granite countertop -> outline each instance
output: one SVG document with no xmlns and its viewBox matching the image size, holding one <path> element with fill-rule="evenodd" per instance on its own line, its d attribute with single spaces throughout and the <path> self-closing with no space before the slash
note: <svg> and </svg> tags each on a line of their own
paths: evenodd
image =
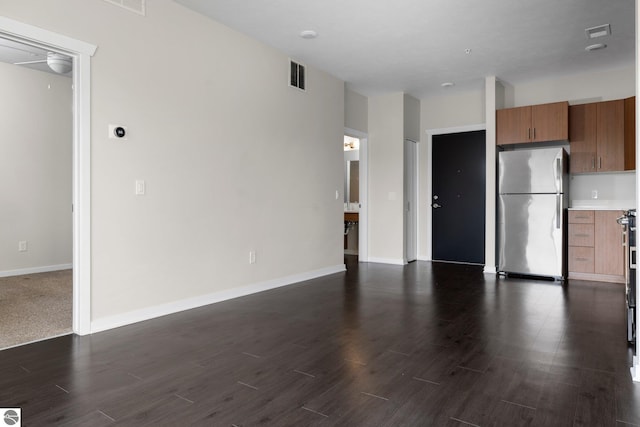
<svg viewBox="0 0 640 427">
<path fill-rule="evenodd" d="M 593 199 L 588 199 L 586 200 L 572 200 L 570 204 L 569 210 L 624 210 L 633 209 L 637 206 L 634 200 L 615 200 Z"/>
</svg>

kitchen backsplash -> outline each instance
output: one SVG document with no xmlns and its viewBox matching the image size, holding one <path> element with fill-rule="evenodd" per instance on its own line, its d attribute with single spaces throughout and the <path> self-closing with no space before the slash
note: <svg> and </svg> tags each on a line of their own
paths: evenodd
<svg viewBox="0 0 640 427">
<path fill-rule="evenodd" d="M 592 174 L 581 174 L 571 175 L 570 186 L 570 197 L 572 206 L 583 205 L 590 203 L 597 206 L 606 206 L 611 205 L 612 208 L 627 207 L 634 207 L 636 202 L 636 174 L 633 172 L 602 173 Z"/>
</svg>

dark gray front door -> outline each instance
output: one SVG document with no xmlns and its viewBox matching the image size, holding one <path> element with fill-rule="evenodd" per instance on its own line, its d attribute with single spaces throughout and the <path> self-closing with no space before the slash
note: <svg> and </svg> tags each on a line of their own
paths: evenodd
<svg viewBox="0 0 640 427">
<path fill-rule="evenodd" d="M 485 152 L 485 130 L 432 136 L 432 145 L 432 246 L 433 260 L 480 264 L 485 264 L 485 186 L 486 181 Z"/>
</svg>

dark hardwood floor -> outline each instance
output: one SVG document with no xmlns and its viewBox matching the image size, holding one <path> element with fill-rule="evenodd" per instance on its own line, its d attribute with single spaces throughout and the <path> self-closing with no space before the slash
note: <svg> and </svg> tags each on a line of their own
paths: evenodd
<svg viewBox="0 0 640 427">
<path fill-rule="evenodd" d="M 483 275 L 478 267 L 419 262 L 404 266 L 356 263 L 350 256 L 346 272 L 85 337 L 67 336 L 0 352 L 0 407 L 21 406 L 24 426 L 198 425 L 212 426 L 620 426 L 640 425 L 640 384 L 630 381 L 630 349 L 626 346 L 623 286 L 574 280 L 566 284 Z"/>
</svg>

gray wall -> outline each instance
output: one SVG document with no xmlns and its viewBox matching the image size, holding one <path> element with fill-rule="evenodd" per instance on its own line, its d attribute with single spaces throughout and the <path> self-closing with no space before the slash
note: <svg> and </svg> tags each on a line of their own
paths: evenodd
<svg viewBox="0 0 640 427">
<path fill-rule="evenodd" d="M 0 276 L 23 274 L 36 271 L 44 271 L 70 267 L 72 260 L 72 93 L 70 78 L 4 63 L 0 63 L 0 126 L 2 132 L 0 147 Z M 27 241 L 27 252 L 18 252 L 18 241 Z"/>
<path fill-rule="evenodd" d="M 358 93 L 349 90 L 345 90 L 345 127 L 351 129 L 364 133 L 367 133 L 368 129 L 368 98 Z"/>
<path fill-rule="evenodd" d="M 148 1 L 146 17 L 131 13 L 101 0 L 58 0 L 53 8 L 48 1 L 6 0 L 1 4 L 4 16 L 98 45 L 91 63 L 92 155 L 92 318 L 105 328 L 130 314 L 150 311 L 181 301 L 190 301 L 213 294 L 232 295 L 235 289 L 305 273 L 337 269 L 343 266 L 342 181 L 344 114 L 344 82 L 309 66 L 306 93 L 287 86 L 288 56 L 170 1 Z M 121 124 L 130 128 L 127 142 L 107 139 L 108 124 Z M 134 181 L 146 180 L 146 196 L 134 196 Z M 256 264 L 248 264 L 250 250 L 257 251 Z"/>
</svg>

